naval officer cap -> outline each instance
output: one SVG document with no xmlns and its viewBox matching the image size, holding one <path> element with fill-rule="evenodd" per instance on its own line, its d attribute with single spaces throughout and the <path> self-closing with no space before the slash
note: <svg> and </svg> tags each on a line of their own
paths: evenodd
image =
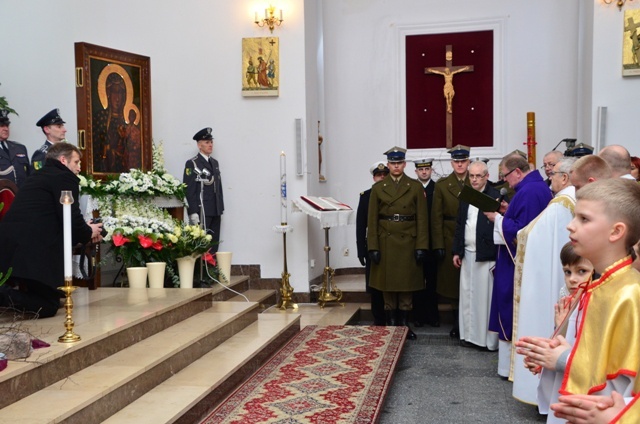
<svg viewBox="0 0 640 424">
<path fill-rule="evenodd" d="M 469 159 L 470 153 L 470 149 L 468 146 L 460 145 L 456 145 L 456 146 L 448 150 L 448 154 L 449 152 L 453 161 L 464 161 Z"/>
<path fill-rule="evenodd" d="M 52 125 L 58 125 L 65 124 L 65 121 L 61 117 L 59 113 L 59 109 L 53 109 L 41 118 L 36 124 L 36 126 L 41 127 Z"/>
<path fill-rule="evenodd" d="M 383 153 L 387 156 L 387 161 L 390 163 L 404 162 L 405 161 L 406 149 L 399 147 L 395 146 Z"/>
<path fill-rule="evenodd" d="M 0 109 L 0 126 L 8 126 L 10 123 L 10 121 L 8 117 L 9 113 L 9 111 L 5 109 Z"/>
<path fill-rule="evenodd" d="M 389 170 L 388 168 L 384 162 L 378 161 L 380 162 L 376 162 L 371 166 L 369 170 L 372 175 L 375 176 L 381 173 L 389 174 Z"/>
<path fill-rule="evenodd" d="M 421 159 L 417 159 L 413 161 L 415 165 L 415 168 L 419 168 L 432 167 L 433 158 L 425 158 Z"/>
<path fill-rule="evenodd" d="M 208 127 L 206 127 L 196 133 L 193 137 L 194 141 L 207 140 L 213 140 L 212 132 L 212 128 Z"/>
<path fill-rule="evenodd" d="M 594 151 L 594 147 L 583 143 L 578 143 L 572 149 L 568 149 L 565 153 L 565 156 L 570 157 L 580 157 L 593 154 Z"/>
</svg>

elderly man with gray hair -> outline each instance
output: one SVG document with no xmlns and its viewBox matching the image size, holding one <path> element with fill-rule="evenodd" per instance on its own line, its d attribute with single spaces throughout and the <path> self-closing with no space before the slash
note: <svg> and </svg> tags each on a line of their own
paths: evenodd
<svg viewBox="0 0 640 424">
<path fill-rule="evenodd" d="M 525 336 L 538 336 L 547 337 L 554 332 L 554 306 L 557 301 L 560 289 L 564 284 L 564 276 L 560 256 L 561 249 L 569 240 L 567 226 L 574 216 L 575 198 L 575 189 L 569 180 L 569 173 L 575 158 L 564 158 L 556 163 L 550 174 L 551 186 L 554 196 L 548 206 L 518 234 L 518 242 L 514 280 L 514 310 L 513 341 Z M 523 357 L 512 352 L 511 370 L 510 374 L 513 378 L 513 397 L 526 403 L 537 404 L 537 388 L 539 379 L 523 366 Z M 541 408 L 540 412 L 547 415 L 548 411 Z"/>
</svg>

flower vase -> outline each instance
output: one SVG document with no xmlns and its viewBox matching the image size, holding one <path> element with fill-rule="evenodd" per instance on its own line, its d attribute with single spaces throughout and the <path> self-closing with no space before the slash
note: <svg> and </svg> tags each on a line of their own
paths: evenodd
<svg viewBox="0 0 640 424">
<path fill-rule="evenodd" d="M 193 281 L 196 258 L 192 256 L 185 256 L 177 259 L 178 271 L 180 283 L 180 288 L 193 288 Z"/>
<path fill-rule="evenodd" d="M 147 267 L 129 267 L 125 270 L 127 271 L 127 276 L 130 288 L 146 288 L 147 284 Z"/>
<path fill-rule="evenodd" d="M 164 288 L 164 279 L 166 266 L 166 262 L 147 262 L 146 266 L 148 270 L 148 279 L 150 288 Z"/>
<path fill-rule="evenodd" d="M 217 252 L 216 255 L 217 264 L 220 270 L 220 276 L 221 280 L 225 279 L 228 284 L 230 281 L 230 274 L 231 264 L 232 252 Z"/>
</svg>

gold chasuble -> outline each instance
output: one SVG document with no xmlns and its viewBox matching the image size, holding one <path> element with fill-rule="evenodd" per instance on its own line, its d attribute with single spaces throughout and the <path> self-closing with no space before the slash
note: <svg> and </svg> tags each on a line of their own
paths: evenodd
<svg viewBox="0 0 640 424">
<path fill-rule="evenodd" d="M 610 424 L 636 424 L 640 422 L 640 395 L 637 394 L 626 407 L 622 410 L 620 414 L 613 419 Z"/>
<path fill-rule="evenodd" d="M 579 306 L 581 315 L 579 321 L 575 344 L 570 355 L 559 392 L 563 394 L 592 394 L 602 390 L 607 386 L 607 381 L 623 375 L 632 379 L 634 386 L 631 392 L 635 395 L 640 392 L 640 378 L 636 378 L 640 365 L 640 273 L 631 267 L 632 259 L 628 256 L 607 268 L 600 278 L 589 285 L 582 298 Z"/>
</svg>

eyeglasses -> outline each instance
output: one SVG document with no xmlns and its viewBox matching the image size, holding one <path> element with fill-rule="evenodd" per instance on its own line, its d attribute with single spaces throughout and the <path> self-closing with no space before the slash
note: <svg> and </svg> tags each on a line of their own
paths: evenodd
<svg viewBox="0 0 640 424">
<path fill-rule="evenodd" d="M 469 174 L 469 178 L 472 179 L 479 179 L 484 178 L 488 175 L 486 173 L 484 174 Z"/>
<path fill-rule="evenodd" d="M 516 170 L 519 168 L 515 168 L 505 174 L 503 175 L 502 179 L 505 179 L 507 177 Z"/>
<path fill-rule="evenodd" d="M 562 174 L 569 175 L 565 172 L 559 171 L 553 171 L 549 173 L 549 177 L 552 177 L 557 174 Z"/>
<path fill-rule="evenodd" d="M 555 163 L 543 163 L 543 166 L 540 168 L 552 168 L 557 164 Z"/>
</svg>

